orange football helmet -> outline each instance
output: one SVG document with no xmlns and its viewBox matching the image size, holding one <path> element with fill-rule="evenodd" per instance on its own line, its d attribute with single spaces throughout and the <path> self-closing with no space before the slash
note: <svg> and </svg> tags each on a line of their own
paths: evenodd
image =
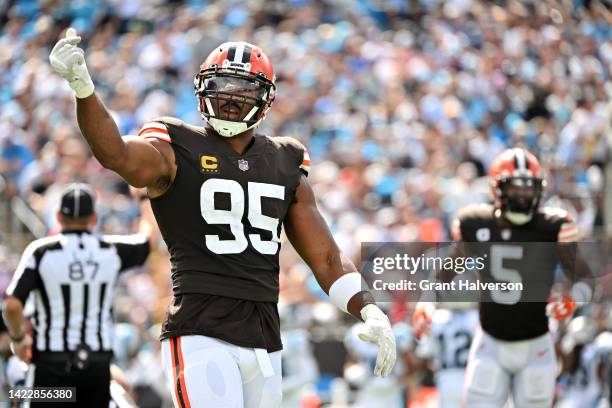
<svg viewBox="0 0 612 408">
<path fill-rule="evenodd" d="M 204 118 L 219 135 L 226 137 L 232 137 L 258 125 L 273 102 L 275 95 L 275 77 L 272 64 L 264 52 L 258 46 L 242 41 L 224 43 L 214 49 L 201 64 L 200 69 L 194 80 L 195 93 L 199 100 L 198 109 Z"/>
<path fill-rule="evenodd" d="M 495 205 L 510 222 L 519 225 L 527 223 L 532 217 L 540 202 L 545 182 L 541 174 L 541 167 L 539 161 L 533 154 L 522 148 L 514 148 L 506 150 L 494 159 L 489 171 L 491 190 Z"/>
</svg>

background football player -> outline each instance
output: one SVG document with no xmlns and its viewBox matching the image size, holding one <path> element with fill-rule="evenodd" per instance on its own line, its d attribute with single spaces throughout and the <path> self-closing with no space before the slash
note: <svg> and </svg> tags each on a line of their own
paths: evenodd
<svg viewBox="0 0 612 408">
<path fill-rule="evenodd" d="M 199 109 L 206 122 L 206 127 L 191 126 L 173 118 L 156 118 L 145 124 L 137 136 L 121 137 L 115 122 L 96 94 L 76 32 L 71 28 L 52 50 L 50 60 L 53 69 L 67 81 L 76 94 L 78 124 L 95 156 L 103 166 L 116 172 L 134 187 L 146 187 L 156 219 L 171 256 L 174 299 L 162 327 L 162 355 L 175 406 L 277 407 L 281 399 L 281 341 L 277 308 L 280 234 L 283 223 L 290 241 L 312 270 L 320 285 L 338 307 L 365 321 L 360 337 L 380 345 L 374 373 L 387 376 L 395 362 L 395 342 L 388 318 L 375 304 L 370 293 L 363 290 L 361 277 L 354 265 L 341 254 L 316 206 L 314 195 L 306 179 L 310 165 L 308 154 L 300 143 L 290 138 L 255 137 L 254 130 L 263 119 L 275 96 L 275 78 L 272 65 L 261 49 L 246 42 L 225 43 L 215 48 L 204 61 L 194 80 Z"/>
<path fill-rule="evenodd" d="M 577 228 L 569 214 L 564 209 L 539 207 L 544 185 L 539 162 L 533 154 L 520 148 L 506 150 L 494 160 L 489 171 L 494 203 L 470 206 L 462 210 L 452 226 L 453 237 L 456 242 L 450 256 L 472 254 L 477 242 L 490 251 L 489 270 L 479 272 L 482 280 L 493 282 L 505 281 L 524 282 L 527 291 L 529 281 L 538 280 L 548 292 L 553 285 L 556 267 L 561 260 L 569 279 L 589 278 L 589 268 L 577 254 L 573 241 L 577 239 Z M 576 304 L 567 293 L 549 301 L 521 301 L 521 291 L 491 291 L 485 301 L 480 301 L 479 314 L 481 327 L 476 333 L 470 349 L 463 400 L 467 407 L 503 406 L 512 390 L 514 405 L 522 407 L 548 407 L 552 404 L 557 366 L 553 340 L 548 331 L 548 315 L 560 320 L 571 315 Z M 417 305 L 413 320 L 417 336 L 427 331 L 431 318 L 427 305 Z M 455 274 L 449 269 L 440 272 L 441 280 L 451 280 Z M 554 251 L 540 243 L 556 243 Z M 582 289 L 591 292 L 590 287 L 581 282 Z M 588 301 L 591 296 L 588 292 L 582 300 Z M 535 273 L 533 263 L 536 259 L 538 264 Z"/>
<path fill-rule="evenodd" d="M 435 376 L 435 381 L 438 392 L 438 400 L 440 408 L 455 408 L 461 406 L 462 390 L 469 349 L 478 324 L 478 313 L 473 302 L 445 302 L 432 313 L 429 335 L 422 337 L 416 348 L 415 353 L 417 357 L 430 360 Z"/>
<path fill-rule="evenodd" d="M 589 316 L 577 316 L 568 324 L 561 342 L 560 347 L 564 358 L 565 372 L 561 377 L 564 385 L 556 406 L 560 408 L 567 408 L 579 406 L 586 406 L 599 407 L 608 405 L 599 405 L 604 396 L 605 384 L 605 358 L 610 352 L 610 343 L 606 344 L 605 340 L 607 336 L 600 334 L 595 342 L 597 331 L 596 322 Z"/>
</svg>

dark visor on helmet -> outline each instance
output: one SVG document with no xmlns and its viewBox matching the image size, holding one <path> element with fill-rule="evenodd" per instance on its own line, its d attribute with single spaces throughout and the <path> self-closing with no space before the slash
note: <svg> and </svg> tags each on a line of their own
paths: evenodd
<svg viewBox="0 0 612 408">
<path fill-rule="evenodd" d="M 506 181 L 507 185 L 508 185 L 516 187 L 536 187 L 538 186 L 542 183 L 539 179 L 531 177 L 511 177 Z"/>
<path fill-rule="evenodd" d="M 203 84 L 203 91 L 208 92 L 217 92 L 225 94 L 240 95 L 252 98 L 261 99 L 264 97 L 265 90 L 258 82 L 249 80 L 250 79 L 227 76 L 217 76 L 204 79 Z"/>
</svg>

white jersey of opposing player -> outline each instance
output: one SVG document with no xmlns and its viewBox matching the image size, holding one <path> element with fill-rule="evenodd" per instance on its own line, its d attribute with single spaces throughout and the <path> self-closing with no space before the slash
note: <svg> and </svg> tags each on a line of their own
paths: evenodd
<svg viewBox="0 0 612 408">
<path fill-rule="evenodd" d="M 312 389 L 318 376 L 318 366 L 310 345 L 308 334 L 305 330 L 299 329 L 294 329 L 281 332 L 281 337 L 283 345 L 282 355 L 282 370 L 283 378 L 282 385 L 283 393 L 282 408 L 299 407 L 303 393 Z"/>
<path fill-rule="evenodd" d="M 431 331 L 419 344 L 416 351 L 418 357 L 433 359 L 435 366 L 435 378 L 439 396 L 440 408 L 461 407 L 462 390 L 469 351 L 475 331 L 479 323 L 478 311 L 474 309 L 459 310 L 437 309 L 432 316 Z"/>
<path fill-rule="evenodd" d="M 579 365 L 575 372 L 571 374 L 568 388 L 561 398 L 557 406 L 559 408 L 567 408 L 581 406 L 590 407 L 598 406 L 597 403 L 603 396 L 604 392 L 604 387 L 598 375 L 599 367 L 610 354 L 612 351 L 612 334 L 601 333 L 593 343 L 585 345 L 581 352 Z"/>
</svg>

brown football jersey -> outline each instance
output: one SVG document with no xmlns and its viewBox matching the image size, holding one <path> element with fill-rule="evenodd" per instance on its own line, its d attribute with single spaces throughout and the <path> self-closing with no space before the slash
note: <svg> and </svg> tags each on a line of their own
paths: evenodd
<svg viewBox="0 0 612 408">
<path fill-rule="evenodd" d="M 524 340 L 542 335 L 548 331 L 548 319 L 545 312 L 548 296 L 553 285 L 559 261 L 555 242 L 574 240 L 577 229 L 566 211 L 554 208 L 542 208 L 535 212 L 531 221 L 519 226 L 502 222 L 494 206 L 482 204 L 468 207 L 461 211 L 453 226 L 453 234 L 455 238 L 465 242 L 470 255 L 488 257 L 488 267 L 481 271 L 479 279 L 483 282 L 523 282 L 523 291 L 492 291 L 481 294 L 480 318 L 482 329 L 497 339 L 511 341 Z"/>
<path fill-rule="evenodd" d="M 277 325 L 277 313 L 280 235 L 282 225 L 301 178 L 309 169 L 308 154 L 303 146 L 293 138 L 256 135 L 245 153 L 239 156 L 220 136 L 206 134 L 205 128 L 188 125 L 176 119 L 163 117 L 156 119 L 144 126 L 139 135 L 163 140 L 171 144 L 176 158 L 177 174 L 170 188 L 161 196 L 151 200 L 152 209 L 171 256 L 173 291 L 176 298 L 173 310 L 184 310 L 182 318 L 179 311 L 169 315 L 164 326 L 165 338 L 183 333 L 212 335 L 239 345 L 262 346 L 248 339 L 254 336 L 244 327 L 242 337 L 237 332 L 241 329 L 231 325 L 225 330 L 219 326 L 231 321 L 253 320 L 254 330 Z M 229 306 L 226 299 L 215 303 L 224 307 L 211 307 L 210 296 L 234 299 L 244 313 L 238 315 L 221 317 Z M 207 319 L 206 310 L 214 312 Z M 265 342 L 270 349 L 270 338 Z M 214 326 L 215 330 L 201 328 Z M 255 308 L 251 302 L 260 303 Z"/>
</svg>

